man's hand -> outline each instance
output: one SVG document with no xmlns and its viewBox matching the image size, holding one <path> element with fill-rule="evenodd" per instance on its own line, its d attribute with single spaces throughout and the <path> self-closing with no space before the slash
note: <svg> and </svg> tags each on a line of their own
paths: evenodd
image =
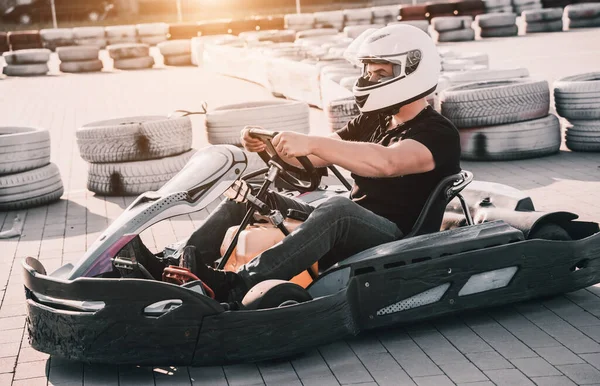
<svg viewBox="0 0 600 386">
<path fill-rule="evenodd" d="M 251 137 L 249 133 L 250 129 L 246 127 L 241 131 L 241 142 L 243 146 L 247 151 L 252 152 L 259 152 L 263 151 L 267 148 L 265 144 L 262 140 L 255 138 Z"/>
<path fill-rule="evenodd" d="M 273 138 L 272 143 L 278 153 L 286 157 L 293 157 L 306 156 L 312 153 L 313 138 L 307 135 L 293 132 L 281 132 Z"/>
</svg>

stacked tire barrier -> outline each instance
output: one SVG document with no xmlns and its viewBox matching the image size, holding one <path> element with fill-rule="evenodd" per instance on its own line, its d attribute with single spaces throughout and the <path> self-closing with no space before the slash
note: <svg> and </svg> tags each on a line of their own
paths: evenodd
<svg viewBox="0 0 600 386">
<path fill-rule="evenodd" d="M 525 11 L 534 10 L 538 10 L 543 8 L 543 4 L 542 4 L 541 0 L 512 0 L 513 8 L 515 14 L 520 15 Z"/>
<path fill-rule="evenodd" d="M 105 33 L 107 40 L 107 45 L 112 45 L 126 43 L 137 43 L 137 31 L 135 25 L 119 25 L 117 26 L 108 26 L 104 28 Z"/>
<path fill-rule="evenodd" d="M 558 32 L 563 30 L 563 8 L 546 8 L 548 9 L 527 10 L 522 13 L 522 18 L 524 23 L 525 34 L 543 32 Z"/>
<path fill-rule="evenodd" d="M 475 31 L 471 26 L 473 22 L 472 16 L 444 16 L 440 17 L 434 17 L 431 21 L 431 27 L 435 32 L 431 35 L 439 42 L 448 42 L 469 41 L 475 39 Z"/>
<path fill-rule="evenodd" d="M 57 166 L 50 162 L 50 136 L 48 130 L 36 128 L 14 127 L 0 127 L 0 135 L 3 139 L 0 143 L 0 211 L 18 210 L 50 203 L 59 199 L 62 195 L 64 190 L 62 180 Z"/>
<path fill-rule="evenodd" d="M 61 62 L 59 66 L 60 72 L 71 73 L 97 72 L 103 70 L 103 63 L 99 58 L 99 48 L 96 46 L 71 46 L 67 47 L 58 47 L 56 50 L 58 56 Z"/>
<path fill-rule="evenodd" d="M 518 34 L 518 28 L 516 24 L 516 14 L 512 13 L 488 13 L 490 14 L 478 15 L 475 19 L 480 30 L 480 38 L 502 37 L 517 36 Z"/>
<path fill-rule="evenodd" d="M 568 29 L 600 27 L 600 3 L 583 3 L 579 4 L 572 4 L 567 6 L 564 11 L 568 18 Z"/>
<path fill-rule="evenodd" d="M 566 135 L 566 145 L 570 150 L 577 151 L 600 152 L 600 72 L 594 72 L 565 77 L 559 80 L 554 83 L 554 97 L 557 114 L 567 119 L 571 126 L 567 128 Z"/>
<path fill-rule="evenodd" d="M 371 9 L 373 16 L 372 23 L 377 24 L 382 24 L 386 25 L 389 23 L 397 21 L 400 14 L 400 5 L 390 5 L 388 6 L 384 6 L 372 7 Z"/>
<path fill-rule="evenodd" d="M 208 142 L 212 144 L 228 144 L 241 147 L 240 132 L 246 126 L 259 126 L 265 129 L 279 132 L 289 131 L 308 134 L 310 130 L 309 123 L 309 105 L 304 102 L 284 100 L 267 100 L 220 106 L 206 113 L 206 130 Z M 257 154 L 244 151 L 248 158 L 248 166 L 245 172 L 251 172 L 266 166 Z"/>
<path fill-rule="evenodd" d="M 540 157 L 558 152 L 561 144 L 559 119 L 554 115 L 548 114 L 550 97 L 548 82 L 525 79 L 510 79 L 489 81 L 475 82 L 448 88 L 441 93 L 441 112 L 459 128 L 462 152 L 462 159 L 481 161 L 511 160 Z"/>
<path fill-rule="evenodd" d="M 107 44 L 107 40 L 105 34 L 105 29 L 102 27 L 77 27 L 73 29 L 73 35 L 74 41 L 76 45 L 80 45 L 87 46 L 91 45 L 96 46 L 99 48 L 105 48 Z"/>
<path fill-rule="evenodd" d="M 322 12 L 317 12 L 313 13 L 315 19 L 314 24 L 314 28 L 333 28 L 340 32 L 344 28 L 345 18 L 344 11 L 324 11 Z"/>
<path fill-rule="evenodd" d="M 8 32 L 7 37 L 10 48 L 13 51 L 28 49 L 43 48 L 41 37 L 39 31 L 35 30 L 29 30 L 27 31 L 14 31 Z"/>
<path fill-rule="evenodd" d="M 164 64 L 170 66 L 184 66 L 192 64 L 191 57 L 191 40 L 187 39 L 182 39 L 180 40 L 176 40 L 166 41 L 158 44 L 157 46 L 164 58 Z"/>
<path fill-rule="evenodd" d="M 137 116 L 90 123 L 78 129 L 76 135 L 79 150 L 82 158 L 89 163 L 87 186 L 90 191 L 103 195 L 138 195 L 146 191 L 157 190 L 182 169 L 195 152 L 192 148 L 192 125 L 189 117 Z"/>
<path fill-rule="evenodd" d="M 7 64 L 3 69 L 3 74 L 10 76 L 40 76 L 45 75 L 49 72 L 48 63 L 51 52 L 49 49 L 37 48 L 39 49 L 26 49 L 15 51 L 4 52 L 3 56 Z"/>
<path fill-rule="evenodd" d="M 340 30 L 346 27 L 352 26 L 367 25 L 372 23 L 373 13 L 370 8 L 360 8 L 356 9 L 347 9 L 343 11 L 344 17 L 344 22 Z"/>
<path fill-rule="evenodd" d="M 74 44 L 73 30 L 68 28 L 61 28 L 59 29 L 43 29 L 39 31 L 43 46 L 45 48 L 55 51 L 57 47 L 70 46 Z"/>
<path fill-rule="evenodd" d="M 513 13 L 514 11 L 512 3 L 512 0 L 485 0 L 485 13 Z"/>
<path fill-rule="evenodd" d="M 315 28 L 314 26 L 315 22 L 315 18 L 313 14 L 286 14 L 284 17 L 284 25 L 285 29 L 288 29 L 296 31 L 301 31 Z"/>
<path fill-rule="evenodd" d="M 147 44 L 135 43 L 120 43 L 122 44 L 108 45 L 107 50 L 110 56 L 114 61 L 114 68 L 124 70 L 130 70 L 151 68 L 155 63 L 154 59 L 149 52 L 149 47 Z"/>
<path fill-rule="evenodd" d="M 150 46 L 155 46 L 167 40 L 169 31 L 169 25 L 165 23 L 148 23 L 144 24 L 136 24 L 137 39 L 138 43 L 147 44 Z"/>
<path fill-rule="evenodd" d="M 357 105 L 356 105 L 354 97 L 348 97 L 331 101 L 326 107 L 326 113 L 328 118 L 329 126 L 332 132 L 334 132 L 342 128 L 351 120 L 361 114 L 360 111 Z"/>
</svg>

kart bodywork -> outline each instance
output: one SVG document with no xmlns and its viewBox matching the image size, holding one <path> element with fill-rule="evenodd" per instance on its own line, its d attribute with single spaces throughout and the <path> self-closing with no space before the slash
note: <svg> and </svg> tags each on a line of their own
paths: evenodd
<svg viewBox="0 0 600 386">
<path fill-rule="evenodd" d="M 461 198 L 468 204 L 468 216 L 462 210 L 460 200 L 452 200 L 445 210 L 440 231 L 415 235 L 369 249 L 348 258 L 323 272 L 307 289 L 312 299 L 304 302 L 263 309 L 231 309 L 206 295 L 194 285 L 177 285 L 157 280 L 102 277 L 113 268 L 111 259 L 137 235 L 154 223 L 174 216 L 201 210 L 220 196 L 244 173 L 247 158 L 239 148 L 225 145 L 207 147 L 195 155 L 181 172 L 159 190 L 142 194 L 104 232 L 76 265 L 68 264 L 48 274 L 39 260 L 29 257 L 23 261 L 27 307 L 27 326 L 32 348 L 55 356 L 87 362 L 150 365 L 213 365 L 284 357 L 370 329 L 401 323 L 408 323 L 469 309 L 493 306 L 580 289 L 600 282 L 600 237 L 598 223 L 576 221 L 577 216 L 567 212 L 544 213 L 535 211 L 531 200 L 521 192 L 503 185 L 475 181 L 463 189 Z M 315 205 L 333 195 L 348 193 L 336 186 L 302 194 L 299 198 Z M 557 240 L 540 231 L 549 225 L 560 228 L 562 236 Z"/>
</svg>

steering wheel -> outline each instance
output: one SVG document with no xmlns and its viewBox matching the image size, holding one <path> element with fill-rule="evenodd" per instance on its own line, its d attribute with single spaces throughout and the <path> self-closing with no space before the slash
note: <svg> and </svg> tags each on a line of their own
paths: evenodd
<svg viewBox="0 0 600 386">
<path fill-rule="evenodd" d="M 248 129 L 250 136 L 262 140 L 266 145 L 266 150 L 258 153 L 262 160 L 268 165 L 271 159 L 283 168 L 277 176 L 300 192 L 307 192 L 315 190 L 318 186 L 321 180 L 321 176 L 307 156 L 296 157 L 306 173 L 307 173 L 306 180 L 298 178 L 290 173 L 295 168 L 282 160 L 275 149 L 271 140 L 279 133 L 260 128 L 252 127 Z"/>
</svg>

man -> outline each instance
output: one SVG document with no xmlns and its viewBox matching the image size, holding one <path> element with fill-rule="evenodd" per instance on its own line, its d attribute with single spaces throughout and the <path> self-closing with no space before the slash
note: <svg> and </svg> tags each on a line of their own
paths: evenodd
<svg viewBox="0 0 600 386">
<path fill-rule="evenodd" d="M 261 254 L 234 273 L 217 270 L 207 265 L 219 258 L 219 246 L 227 228 L 241 223 L 245 207 L 232 201 L 224 201 L 189 239 L 188 244 L 196 246 L 197 276 L 213 289 L 216 299 L 222 301 L 240 301 L 252 286 L 266 279 L 290 279 L 318 261 L 321 266 L 328 266 L 365 249 L 399 239 L 410 231 L 430 193 L 443 178 L 460 171 L 460 143 L 458 131 L 451 122 L 427 105 L 426 97 L 435 90 L 439 76 L 440 60 L 436 47 L 430 37 L 419 29 L 408 25 L 392 25 L 373 31 L 367 31 L 353 42 L 348 50 L 363 67 L 363 73 L 352 89 L 361 114 L 328 138 L 288 132 L 279 133 L 272 142 L 280 156 L 290 164 L 300 165 L 294 157 L 307 155 L 316 168 L 334 164 L 351 172 L 355 182 L 350 198 L 338 197 L 330 199 L 316 208 L 273 193 L 270 198 L 283 214 L 290 207 L 311 213 L 307 220 L 281 242 Z M 242 130 L 242 142 L 247 151 L 258 152 L 265 149 L 265 143 L 249 136 L 247 130 Z"/>
</svg>

